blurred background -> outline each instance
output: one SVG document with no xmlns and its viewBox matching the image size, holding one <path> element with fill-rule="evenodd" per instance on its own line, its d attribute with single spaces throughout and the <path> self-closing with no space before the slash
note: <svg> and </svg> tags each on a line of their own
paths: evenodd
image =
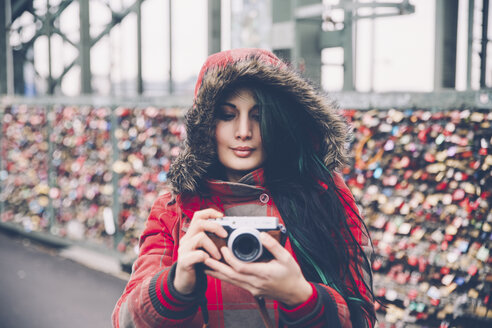
<svg viewBox="0 0 492 328">
<path fill-rule="evenodd" d="M 14 266 L 23 266 L 13 250 L 31 246 L 27 239 L 46 246 L 72 259 L 83 259 L 85 264 L 119 277 L 106 306 L 107 325 L 111 311 L 138 251 L 138 240 L 152 203 L 165 188 L 169 166 L 178 154 L 185 135 L 183 116 L 192 102 L 194 85 L 201 65 L 209 54 L 230 48 L 255 47 L 269 49 L 312 80 L 336 100 L 354 129 L 353 164 L 342 172 L 362 210 L 374 242 L 373 265 L 375 292 L 388 306 L 378 306 L 378 327 L 492 327 L 492 274 L 490 252 L 492 241 L 492 150 L 492 52 L 489 39 L 491 34 L 489 0 L 178 0 L 0 0 L 0 230 L 24 239 L 18 246 L 14 238 L 3 242 L 2 260 Z M 3 272 L 0 281 L 2 300 L 20 292 L 11 285 L 25 281 L 25 270 L 13 269 L 11 283 Z M 46 327 L 66 326 L 57 318 Z M 17 317 L 6 309 L 0 316 Z M 111 258 L 116 264 L 110 271 L 107 266 Z"/>
</svg>

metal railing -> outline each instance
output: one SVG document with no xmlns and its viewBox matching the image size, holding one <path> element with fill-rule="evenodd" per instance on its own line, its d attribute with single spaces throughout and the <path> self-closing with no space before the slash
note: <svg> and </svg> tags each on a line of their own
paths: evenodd
<svg viewBox="0 0 492 328">
<path fill-rule="evenodd" d="M 50 239 L 56 243 L 73 242 L 80 243 L 103 250 L 115 251 L 119 255 L 135 256 L 138 238 L 153 200 L 164 187 L 168 165 L 179 152 L 180 143 L 185 133 L 182 121 L 183 115 L 192 98 L 183 96 L 170 99 L 115 99 L 96 97 L 64 98 L 3 98 L 0 107 L 0 222 L 6 227 Z"/>
<path fill-rule="evenodd" d="M 484 308 L 483 293 L 491 289 L 489 264 L 492 219 L 490 182 L 492 178 L 492 93 L 488 91 L 468 92 L 449 92 L 428 94 L 406 93 L 378 94 L 335 93 L 330 96 L 337 100 L 354 129 L 354 163 L 344 171 L 347 183 L 360 204 L 375 245 L 376 257 L 374 263 L 376 293 L 392 304 L 390 317 L 383 319 L 411 322 L 426 308 L 433 307 L 434 311 L 445 318 L 477 318 L 490 321 L 488 312 L 481 317 Z M 2 98 L 0 108 L 0 225 L 60 242 L 73 242 L 115 253 L 122 258 L 134 258 L 138 252 L 138 240 L 153 201 L 164 188 L 169 165 L 177 155 L 185 135 L 183 113 L 191 104 L 191 96 L 179 98 L 156 99 L 62 98 Z M 462 287 L 453 289 L 454 284 L 475 290 L 478 296 L 471 302 Z M 442 272 L 442 282 L 436 281 L 435 272 Z M 428 289 L 422 288 L 422 283 L 428 283 Z"/>
</svg>

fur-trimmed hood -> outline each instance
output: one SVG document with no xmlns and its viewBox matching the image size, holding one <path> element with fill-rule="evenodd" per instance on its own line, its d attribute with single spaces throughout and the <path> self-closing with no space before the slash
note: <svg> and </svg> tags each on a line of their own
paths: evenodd
<svg viewBox="0 0 492 328">
<path fill-rule="evenodd" d="M 331 101 L 298 73 L 283 62 L 272 53 L 261 49 L 234 49 L 210 55 L 204 64 L 200 72 L 195 89 L 194 103 L 186 115 L 186 124 L 187 138 L 180 154 L 171 166 L 168 177 L 173 192 L 177 194 L 196 192 L 212 164 L 217 160 L 215 138 L 214 109 L 218 100 L 226 88 L 238 80 L 261 81 L 261 85 L 267 85 L 291 96 L 312 115 L 314 121 L 320 123 L 317 133 L 321 142 L 319 154 L 330 169 L 340 169 L 348 162 L 347 148 L 349 135 L 349 130 L 347 122 L 338 112 Z"/>
</svg>

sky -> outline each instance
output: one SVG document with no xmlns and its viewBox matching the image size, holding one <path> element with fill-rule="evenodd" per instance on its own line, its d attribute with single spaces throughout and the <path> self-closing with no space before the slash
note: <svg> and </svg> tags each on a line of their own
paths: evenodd
<svg viewBox="0 0 492 328">
<path fill-rule="evenodd" d="M 413 0 L 416 10 L 414 14 L 385 18 L 359 20 L 357 24 L 356 49 L 356 89 L 361 92 L 418 91 L 427 92 L 433 90 L 434 57 L 435 0 Z M 194 79 L 207 55 L 207 0 L 180 0 L 173 2 L 172 18 L 173 40 L 173 79 L 178 83 Z M 94 88 L 103 94 L 111 93 L 110 80 L 116 83 L 135 80 L 137 74 L 136 15 L 132 14 L 124 19 L 121 25 L 114 28 L 109 37 L 105 37 L 92 49 L 91 62 Z M 167 80 L 169 72 L 169 48 L 168 0 L 144 0 L 142 7 L 142 61 L 143 78 L 146 83 L 159 83 Z M 244 10 L 237 12 L 236 8 L 244 8 L 241 2 L 246 1 L 252 6 L 268 0 L 222 0 L 222 50 L 241 44 L 237 39 L 231 40 L 231 24 L 237 24 L 242 15 L 249 15 Z M 343 84 L 342 49 L 335 48 L 323 50 L 323 88 L 332 91 L 339 90 Z M 111 19 L 110 12 L 104 2 L 108 3 L 116 11 L 132 4 L 135 0 L 90 0 L 91 36 L 96 36 Z M 458 43 L 457 90 L 466 89 L 466 40 L 468 0 L 460 0 Z M 52 71 L 56 78 L 77 55 L 77 50 L 56 35 L 52 39 Z M 78 2 L 74 1 L 60 16 L 60 27 L 75 44 L 79 40 L 78 11 Z M 34 53 L 36 70 L 43 76 L 48 74 L 47 37 L 40 37 L 35 44 Z M 66 95 L 78 95 L 80 88 L 78 68 L 74 68 L 65 76 L 61 91 Z M 27 26 L 21 36 L 14 35 L 12 39 L 28 39 L 34 32 L 34 27 Z M 267 15 L 260 15 L 258 19 L 262 19 L 262 32 L 272 27 Z M 46 0 L 35 0 L 34 4 L 40 14 L 46 9 Z M 258 40 L 260 45 L 269 44 L 269 33 L 263 33 Z M 33 19 L 26 16 L 22 19 L 24 25 Z M 339 0 L 323 0 L 327 3 L 336 4 Z M 53 7 L 61 0 L 49 0 Z M 478 58 L 474 55 L 475 66 L 478 67 Z M 473 74 L 478 77 L 479 72 L 475 68 Z M 370 2 L 374 0 L 361 0 L 358 2 Z M 235 16 L 231 17 L 231 8 Z M 478 27 L 475 32 L 480 32 Z"/>
<path fill-rule="evenodd" d="M 362 91 L 368 91 L 372 88 L 376 90 L 409 91 L 432 91 L 433 84 L 435 13 L 435 1 L 423 0 L 417 0 L 412 2 L 415 6 L 415 14 L 381 18 L 373 20 L 366 19 L 359 21 L 357 28 L 357 49 L 356 62 L 358 78 L 356 78 L 356 87 Z M 372 39 L 371 35 L 374 31 L 374 43 L 371 43 Z M 373 64 L 373 75 L 371 79 L 371 64 Z"/>
</svg>

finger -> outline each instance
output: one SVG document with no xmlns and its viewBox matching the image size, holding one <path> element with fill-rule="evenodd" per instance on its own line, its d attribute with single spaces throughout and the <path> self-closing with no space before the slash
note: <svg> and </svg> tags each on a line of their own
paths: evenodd
<svg viewBox="0 0 492 328">
<path fill-rule="evenodd" d="M 257 295 L 259 291 L 258 289 L 246 281 L 238 280 L 220 272 L 215 271 L 211 270 L 204 270 L 205 274 L 214 278 L 224 281 L 241 288 L 248 291 L 249 292 L 253 295 Z"/>
<path fill-rule="evenodd" d="M 190 252 L 179 258 L 178 261 L 181 267 L 187 270 L 187 271 L 194 270 L 194 265 L 198 263 L 203 263 L 208 259 L 210 258 L 210 255 L 206 252 L 202 250 L 195 250 L 197 251 Z"/>
<path fill-rule="evenodd" d="M 222 254 L 224 257 L 225 262 L 237 270 L 237 268 L 241 267 L 241 266 L 243 262 L 236 258 L 234 254 L 230 251 L 230 249 L 226 247 L 222 247 L 220 250 Z"/>
<path fill-rule="evenodd" d="M 207 269 L 203 271 L 206 274 L 217 279 L 228 282 L 236 286 L 246 289 L 253 288 L 253 287 L 249 282 L 245 280 L 243 276 L 237 275 L 232 275 L 228 274 L 231 272 L 225 272 L 208 269 Z"/>
<path fill-rule="evenodd" d="M 209 219 L 212 218 L 218 218 L 223 217 L 224 214 L 221 212 L 215 209 L 211 208 L 207 208 L 207 209 L 196 211 L 193 216 L 192 220 L 198 219 L 203 220 Z"/>
<path fill-rule="evenodd" d="M 228 279 L 237 281 L 250 282 L 255 280 L 256 278 L 257 277 L 253 276 L 242 274 L 236 271 L 232 267 L 228 265 L 213 259 L 209 258 L 204 263 L 208 268 L 216 272 L 220 272 L 223 275 L 228 277 Z"/>
<path fill-rule="evenodd" d="M 234 271 L 230 266 L 219 261 L 211 258 L 208 258 L 204 263 L 206 266 L 215 271 L 225 272 L 231 275 L 235 272 Z"/>
<path fill-rule="evenodd" d="M 196 221 L 192 221 L 188 230 L 185 236 L 193 235 L 202 231 L 205 231 L 213 233 L 217 235 L 222 238 L 226 238 L 227 237 L 227 233 L 225 229 L 218 223 L 211 220 L 206 220 L 196 219 Z"/>
<path fill-rule="evenodd" d="M 202 221 L 200 224 L 203 230 L 214 234 L 222 238 L 226 238 L 228 234 L 226 230 L 219 223 L 211 221 Z"/>
<path fill-rule="evenodd" d="M 207 235 L 206 233 L 202 231 L 197 234 L 186 241 L 185 245 L 181 244 L 180 252 L 191 251 L 202 249 L 213 257 L 219 260 L 222 257 L 220 252 L 217 247 L 213 242 Z"/>
<path fill-rule="evenodd" d="M 207 231 L 213 233 L 222 238 L 227 238 L 227 233 L 221 225 L 216 222 L 211 221 L 207 221 L 208 219 L 221 217 L 224 215 L 219 212 L 212 209 L 207 209 L 214 212 L 210 212 L 206 217 L 199 215 L 194 215 L 187 233 L 187 235 L 193 235 L 201 231 Z M 212 213 L 217 214 L 211 217 Z"/>
<path fill-rule="evenodd" d="M 204 272 L 205 274 L 217 279 L 222 280 L 220 281 L 225 281 L 237 286 L 237 285 L 241 283 L 237 281 L 222 273 L 217 271 L 205 269 Z"/>
<path fill-rule="evenodd" d="M 291 258 L 292 257 L 288 251 L 283 247 L 281 245 L 278 241 L 268 234 L 264 232 L 260 232 L 260 242 L 261 240 L 263 246 L 278 260 L 284 263 L 287 263 Z"/>
<path fill-rule="evenodd" d="M 242 274 L 256 276 L 258 276 L 258 273 L 263 272 L 265 263 L 258 263 L 244 262 L 236 258 L 232 252 L 226 247 L 221 247 L 221 251 L 227 264 L 231 267 L 236 271 Z"/>
<path fill-rule="evenodd" d="M 218 223 L 216 222 L 198 219 L 196 221 L 192 221 L 188 230 L 185 236 L 192 236 L 198 233 L 205 231 L 216 234 L 218 236 L 222 238 L 226 238 L 227 237 L 227 233 L 225 229 Z"/>
</svg>

